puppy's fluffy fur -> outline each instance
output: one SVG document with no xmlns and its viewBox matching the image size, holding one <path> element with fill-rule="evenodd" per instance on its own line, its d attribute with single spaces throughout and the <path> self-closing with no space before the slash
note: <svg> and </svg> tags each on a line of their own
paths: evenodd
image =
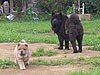
<svg viewBox="0 0 100 75">
<path fill-rule="evenodd" d="M 21 40 L 18 44 L 18 46 L 17 44 L 14 50 L 15 63 L 17 63 L 19 65 L 20 69 L 26 69 L 26 67 L 25 67 L 29 62 L 29 55 L 30 57 L 28 45 L 25 41 L 26 40 Z"/>
</svg>

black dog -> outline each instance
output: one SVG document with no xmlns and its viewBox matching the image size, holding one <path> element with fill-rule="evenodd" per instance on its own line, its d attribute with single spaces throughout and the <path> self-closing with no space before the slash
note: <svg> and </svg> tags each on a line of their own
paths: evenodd
<svg viewBox="0 0 100 75">
<path fill-rule="evenodd" d="M 65 14 L 54 12 L 56 13 L 52 13 L 51 24 L 52 25 L 52 29 L 57 35 L 59 40 L 60 46 L 58 49 L 63 49 L 63 43 L 65 40 L 65 49 L 68 49 L 69 51 L 69 37 L 67 33 L 66 35 L 65 28 L 65 24 L 67 19 L 68 19 L 67 15 L 63 15 Z"/>
<path fill-rule="evenodd" d="M 67 19 L 65 27 L 66 28 L 66 32 L 68 35 L 70 39 L 74 52 L 73 53 L 83 52 L 82 51 L 82 40 L 84 32 L 83 29 L 82 25 L 77 14 L 72 14 L 69 19 Z M 79 50 L 77 50 L 76 43 L 76 39 L 78 43 Z"/>
</svg>

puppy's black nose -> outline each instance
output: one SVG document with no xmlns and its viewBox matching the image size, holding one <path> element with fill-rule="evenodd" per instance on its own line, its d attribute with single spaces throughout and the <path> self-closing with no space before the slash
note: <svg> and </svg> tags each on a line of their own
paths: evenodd
<svg viewBox="0 0 100 75">
<path fill-rule="evenodd" d="M 23 51 L 21 51 L 20 54 L 22 56 L 24 56 L 25 55 Z"/>
<path fill-rule="evenodd" d="M 21 51 L 21 54 L 23 54 L 23 51 Z"/>
</svg>

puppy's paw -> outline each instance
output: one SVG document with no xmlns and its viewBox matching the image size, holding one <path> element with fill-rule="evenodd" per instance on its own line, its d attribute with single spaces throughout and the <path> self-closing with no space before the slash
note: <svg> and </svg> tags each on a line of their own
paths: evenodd
<svg viewBox="0 0 100 75">
<path fill-rule="evenodd" d="M 20 67 L 21 70 L 25 70 L 27 68 L 23 67 Z"/>
</svg>

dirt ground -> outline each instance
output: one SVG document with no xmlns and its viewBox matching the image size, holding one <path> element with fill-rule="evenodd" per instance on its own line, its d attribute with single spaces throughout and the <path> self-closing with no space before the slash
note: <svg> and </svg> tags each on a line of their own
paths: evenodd
<svg viewBox="0 0 100 75">
<path fill-rule="evenodd" d="M 82 70 L 83 71 L 87 70 L 90 66 L 88 65 L 78 65 L 80 64 L 74 65 L 69 64 L 67 65 L 63 65 L 53 66 L 37 65 L 28 65 L 26 70 L 21 70 L 17 68 L 16 68 L 0 69 L 0 75 L 7 75 L 5 74 L 10 75 L 62 75 L 67 73 L 71 71 L 78 71 Z M 58 50 L 57 47 L 57 45 L 56 44 L 52 44 L 38 43 L 31 43 L 30 45 L 29 43 L 30 53 L 32 52 L 32 51 L 37 49 L 38 48 L 42 47 L 46 50 L 54 50 L 58 52 L 58 54 L 54 56 L 49 57 L 45 56 L 39 57 L 31 57 L 30 60 L 36 59 L 41 58 L 39 59 L 50 60 L 65 59 L 65 58 L 68 59 L 73 58 L 77 58 L 81 56 L 84 57 L 88 57 L 99 56 L 100 54 L 100 52 L 96 51 L 94 51 L 88 50 L 88 46 L 84 46 L 83 49 L 83 53 L 79 53 L 73 54 L 73 51 L 71 46 L 69 52 L 68 50 L 66 54 L 63 53 L 66 51 L 62 50 Z M 0 43 L 0 59 L 3 59 L 10 58 L 11 61 L 14 61 L 14 57 L 13 53 L 14 47 L 18 44 L 14 43 Z"/>
</svg>

